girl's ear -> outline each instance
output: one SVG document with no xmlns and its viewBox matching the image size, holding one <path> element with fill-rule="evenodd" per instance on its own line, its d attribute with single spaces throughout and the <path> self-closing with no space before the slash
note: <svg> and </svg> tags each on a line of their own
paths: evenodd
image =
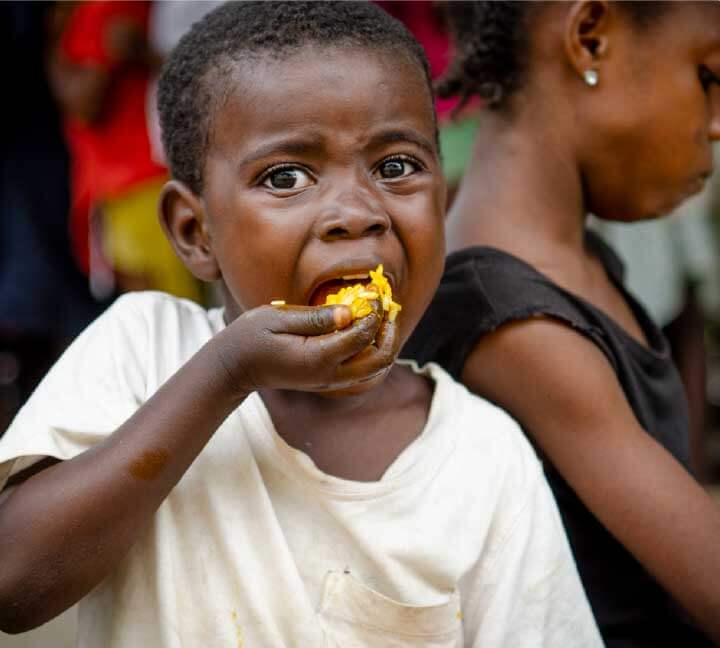
<svg viewBox="0 0 720 648">
<path fill-rule="evenodd" d="M 600 61 L 608 52 L 608 35 L 610 20 L 610 8 L 607 0 L 580 0 L 573 3 L 567 14 L 564 29 L 564 48 L 568 61 L 580 78 L 587 80 L 589 71 L 591 80 L 595 75 L 595 83 L 590 82 L 590 86 L 596 84 Z"/>
<path fill-rule="evenodd" d="M 212 249 L 208 227 L 208 221 L 203 201 L 184 184 L 176 180 L 170 180 L 163 188 L 159 202 L 159 216 L 162 227 L 180 259 L 195 277 L 203 281 L 209 282 L 220 278 L 220 271 Z"/>
</svg>

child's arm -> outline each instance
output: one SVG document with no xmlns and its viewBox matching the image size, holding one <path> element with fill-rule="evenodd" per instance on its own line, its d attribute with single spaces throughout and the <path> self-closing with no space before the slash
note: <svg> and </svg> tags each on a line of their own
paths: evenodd
<svg viewBox="0 0 720 648">
<path fill-rule="evenodd" d="M 605 356 L 589 341 L 563 324 L 545 318 L 507 325 L 481 339 L 464 367 L 463 380 L 471 389 L 490 398 L 509 411 L 532 436 L 589 509 L 701 625 L 715 641 L 720 641 L 720 552 L 716 551 L 720 534 L 720 509 L 676 460 L 640 427 Z"/>
<path fill-rule="evenodd" d="M 166 497 L 225 418 L 253 391 L 260 387 L 310 390 L 347 385 L 379 372 L 393 363 L 398 343 L 394 325 L 385 324 L 378 335 L 379 317 L 374 313 L 350 325 L 351 315 L 346 306 L 318 308 L 281 308 L 262 307 L 246 313 L 209 341 L 109 438 L 72 459 L 51 465 L 12 488 L 0 504 L 0 629 L 19 633 L 41 624 L 75 603 L 112 572 Z M 377 346 L 355 358 L 375 337 Z"/>
</svg>

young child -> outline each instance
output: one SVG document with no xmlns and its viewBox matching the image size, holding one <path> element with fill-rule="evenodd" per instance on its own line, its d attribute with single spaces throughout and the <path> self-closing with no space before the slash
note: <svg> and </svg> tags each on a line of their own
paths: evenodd
<svg viewBox="0 0 720 648">
<path fill-rule="evenodd" d="M 173 54 L 159 84 L 159 102 L 165 144 L 174 178 L 164 189 L 160 210 L 164 227 L 180 258 L 200 280 L 222 280 L 226 307 L 212 311 L 156 292 L 124 296 L 80 337 L 43 382 L 0 443 L 0 476 L 6 486 L 0 506 L 0 613 L 3 630 L 18 632 L 40 624 L 80 599 L 80 645 L 101 647 L 252 646 L 343 647 L 600 646 L 600 639 L 540 464 L 515 424 L 503 412 L 470 394 L 439 369 L 394 364 L 399 348 L 424 312 L 442 272 L 444 187 L 438 160 L 435 122 L 427 66 L 420 48 L 403 27 L 372 4 L 358 3 L 246 3 L 224 5 L 194 26 Z M 402 311 L 394 321 L 375 310 L 353 321 L 348 306 L 322 307 L 323 296 L 349 283 L 362 282 L 381 263 Z"/>
<path fill-rule="evenodd" d="M 604 219 L 634 221 L 661 215 L 700 187 L 712 168 L 711 141 L 720 138 L 720 2 L 611 2 L 583 0 L 571 3 L 478 2 L 448 5 L 460 55 L 441 90 L 466 97 L 477 92 L 489 103 L 475 146 L 475 154 L 448 221 L 449 255 L 438 295 L 404 352 L 407 357 L 437 361 L 474 391 L 509 410 L 541 452 L 590 601 L 608 647 L 706 646 L 709 642 L 676 606 L 676 599 L 716 641 L 720 641 L 720 510 L 688 473 L 687 416 L 684 395 L 665 340 L 640 305 L 622 287 L 622 269 L 610 249 L 584 228 L 588 211 Z"/>
</svg>

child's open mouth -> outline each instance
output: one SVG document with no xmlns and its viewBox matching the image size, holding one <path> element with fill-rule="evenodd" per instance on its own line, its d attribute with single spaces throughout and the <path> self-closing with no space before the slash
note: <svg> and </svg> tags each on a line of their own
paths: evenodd
<svg viewBox="0 0 720 648">
<path fill-rule="evenodd" d="M 342 304 L 350 307 L 354 319 L 358 319 L 369 315 L 374 309 L 373 302 L 379 303 L 381 311 L 388 320 L 393 323 L 402 307 L 392 300 L 392 287 L 383 273 L 383 267 L 381 263 L 376 269 L 364 274 L 346 276 L 323 283 L 316 290 L 311 297 L 311 305 L 331 305 Z"/>
<path fill-rule="evenodd" d="M 362 318 L 377 310 L 391 322 L 395 321 L 397 314 L 402 307 L 393 300 L 392 287 L 383 272 L 383 265 L 379 264 L 376 269 L 363 273 L 353 274 L 331 279 L 320 284 L 313 292 L 309 301 L 309 306 L 338 305 L 345 305 L 350 308 L 354 319 Z M 280 300 L 272 302 L 273 305 L 284 305 L 285 301 Z"/>
<path fill-rule="evenodd" d="M 360 283 L 367 283 L 369 279 L 369 273 L 363 273 L 329 280 L 323 283 L 315 289 L 310 299 L 309 306 L 321 306 L 326 304 L 326 299 L 331 295 L 338 293 L 342 290 L 353 286 Z"/>
</svg>

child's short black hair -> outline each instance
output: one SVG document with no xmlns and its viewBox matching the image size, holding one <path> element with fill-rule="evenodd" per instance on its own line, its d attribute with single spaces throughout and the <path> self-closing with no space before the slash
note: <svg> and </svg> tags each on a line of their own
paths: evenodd
<svg viewBox="0 0 720 648">
<path fill-rule="evenodd" d="M 546 3 L 511 0 L 456 0 L 446 4 L 448 25 L 452 33 L 456 51 L 456 56 L 448 71 L 437 85 L 438 95 L 442 97 L 460 96 L 462 106 L 473 94 L 481 97 L 490 108 L 503 108 L 507 103 L 507 98 L 522 86 L 527 65 L 529 38 L 528 34 L 534 22 Z M 663 15 L 671 3 L 660 0 L 625 0 L 615 3 L 619 8 L 627 12 L 637 27 L 644 28 Z"/>
<path fill-rule="evenodd" d="M 429 98 L 432 94 L 429 67 L 423 49 L 401 23 L 370 2 L 330 1 L 319 2 L 292 0 L 277 2 L 249 1 L 228 3 L 211 12 L 192 27 L 175 48 L 164 68 L 159 81 L 158 103 L 164 148 L 172 175 L 198 194 L 202 192 L 204 161 L 210 134 L 211 119 L 218 99 L 226 95 L 233 65 L 252 56 L 280 57 L 305 45 L 316 44 L 323 46 L 347 45 L 376 50 L 383 49 L 405 57 L 420 68 L 428 83 Z"/>
</svg>

